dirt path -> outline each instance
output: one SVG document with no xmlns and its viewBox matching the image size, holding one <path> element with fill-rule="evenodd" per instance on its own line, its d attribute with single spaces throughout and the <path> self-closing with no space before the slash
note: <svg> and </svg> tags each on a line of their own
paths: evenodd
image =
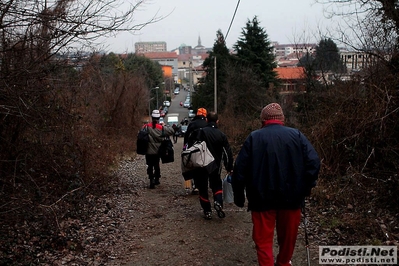
<svg viewBox="0 0 399 266">
<path fill-rule="evenodd" d="M 127 208 L 125 222 L 120 225 L 122 235 L 111 247 L 116 258 L 106 265 L 257 265 L 256 251 L 251 237 L 252 231 L 252 225 L 250 215 L 245 208 L 239 208 L 232 204 L 225 204 L 226 218 L 220 220 L 214 212 L 213 220 L 205 220 L 197 196 L 186 193 L 180 170 L 180 153 L 182 146 L 182 137 L 175 146 L 175 163 L 161 165 L 161 184 L 152 190 L 148 189 L 148 181 L 144 156 L 138 156 L 135 160 L 124 162 L 125 166 L 131 169 L 130 174 L 121 176 L 121 192 L 118 198 L 118 203 Z M 292 265 L 306 265 L 306 254 L 303 237 L 300 235 L 297 242 L 297 246 Z M 317 251 L 312 251 L 314 259 L 313 265 L 317 265 Z"/>
</svg>

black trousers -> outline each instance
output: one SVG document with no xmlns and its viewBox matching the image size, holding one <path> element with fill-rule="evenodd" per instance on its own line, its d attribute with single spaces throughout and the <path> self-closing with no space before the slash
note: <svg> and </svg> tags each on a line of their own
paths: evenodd
<svg viewBox="0 0 399 266">
<path fill-rule="evenodd" d="M 194 176 L 194 180 L 196 188 L 198 188 L 199 192 L 199 199 L 201 206 L 205 212 L 211 212 L 212 208 L 211 203 L 209 199 L 208 188 L 208 181 L 210 189 L 211 188 L 213 196 L 213 200 L 219 202 L 223 206 L 222 182 L 221 177 L 220 179 L 219 168 L 210 174 L 208 174 L 204 169 L 200 169 Z"/>
<path fill-rule="evenodd" d="M 161 174 L 160 173 L 160 158 L 158 154 L 147 154 L 145 156 L 147 167 L 147 173 L 149 177 L 150 181 L 151 180 L 155 178 L 160 178 Z"/>
</svg>

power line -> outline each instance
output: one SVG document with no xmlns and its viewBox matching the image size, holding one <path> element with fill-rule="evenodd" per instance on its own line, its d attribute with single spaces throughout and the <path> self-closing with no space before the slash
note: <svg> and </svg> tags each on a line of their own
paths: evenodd
<svg viewBox="0 0 399 266">
<path fill-rule="evenodd" d="M 224 38 L 226 42 L 226 40 L 228 35 L 233 22 L 237 11 L 238 7 L 240 3 L 240 0 L 238 0 L 235 11 L 234 13 L 231 21 L 227 32 L 225 38 Z"/>
</svg>

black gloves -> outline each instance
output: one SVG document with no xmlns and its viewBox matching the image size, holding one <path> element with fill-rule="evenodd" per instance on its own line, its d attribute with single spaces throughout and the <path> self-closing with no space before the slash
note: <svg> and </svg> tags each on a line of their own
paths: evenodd
<svg viewBox="0 0 399 266">
<path fill-rule="evenodd" d="M 239 196 L 235 194 L 234 195 L 234 204 L 238 207 L 244 207 L 245 200 L 245 196 Z"/>
</svg>

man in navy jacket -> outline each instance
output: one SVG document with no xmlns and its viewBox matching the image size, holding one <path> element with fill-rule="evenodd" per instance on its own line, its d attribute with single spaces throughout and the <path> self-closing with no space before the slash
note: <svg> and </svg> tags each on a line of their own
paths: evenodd
<svg viewBox="0 0 399 266">
<path fill-rule="evenodd" d="M 272 103 L 263 108 L 261 114 L 262 128 L 251 132 L 244 143 L 235 162 L 232 181 L 235 204 L 240 207 L 244 206 L 245 198 L 244 189 L 248 200 L 248 209 L 251 213 L 253 224 L 253 237 L 256 247 L 259 265 L 274 266 L 273 247 L 273 241 L 274 227 L 276 226 L 279 249 L 275 265 L 282 266 L 289 266 L 294 249 L 301 216 L 301 210 L 305 197 L 310 195 L 310 191 L 316 184 L 320 167 L 320 160 L 315 150 L 306 137 L 297 129 L 284 126 L 284 116 L 281 106 L 276 103 Z"/>
</svg>

